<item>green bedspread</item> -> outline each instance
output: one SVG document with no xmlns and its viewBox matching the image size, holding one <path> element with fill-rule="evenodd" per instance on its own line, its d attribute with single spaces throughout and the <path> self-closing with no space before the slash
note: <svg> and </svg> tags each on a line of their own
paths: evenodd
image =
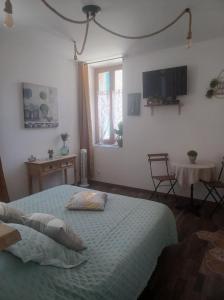
<svg viewBox="0 0 224 300">
<path fill-rule="evenodd" d="M 83 299 L 94 300 L 98 299 L 113 300 L 135 300 L 146 285 L 156 265 L 158 257 L 165 246 L 176 243 L 177 239 L 175 220 L 171 211 L 164 205 L 150 201 L 118 195 L 108 194 L 108 200 L 104 212 L 79 211 L 69 211 L 64 208 L 65 204 L 73 193 L 85 190 L 78 187 L 63 185 L 22 199 L 14 202 L 9 205 L 20 209 L 27 213 L 34 212 L 42 212 L 52 214 L 66 221 L 83 239 L 87 247 L 88 261 L 73 269 L 60 269 L 55 267 L 41 266 L 31 262 L 24 264 L 10 253 L 0 252 L 0 300 L 68 300 Z"/>
</svg>

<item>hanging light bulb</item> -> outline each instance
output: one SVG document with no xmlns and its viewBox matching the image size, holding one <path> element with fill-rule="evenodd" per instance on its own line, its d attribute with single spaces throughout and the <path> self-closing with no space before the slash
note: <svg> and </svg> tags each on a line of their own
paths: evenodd
<svg viewBox="0 0 224 300">
<path fill-rule="evenodd" d="M 189 32 L 187 38 L 187 47 L 188 49 L 192 47 L 192 32 Z"/>
<path fill-rule="evenodd" d="M 5 13 L 4 26 L 5 26 L 9 28 L 11 28 L 15 25 L 14 24 L 12 13 L 12 5 L 10 0 L 6 0 L 5 2 L 5 6 L 4 11 L 6 14 Z"/>
<path fill-rule="evenodd" d="M 186 10 L 186 14 L 187 12 L 189 16 L 189 25 L 187 39 L 187 47 L 188 49 L 191 48 L 192 44 L 192 14 L 190 9 L 188 7 Z"/>
<path fill-rule="evenodd" d="M 14 26 L 14 22 L 13 19 L 12 14 L 6 14 L 5 17 L 4 22 L 4 26 L 9 27 L 7 28 L 12 28 Z"/>
</svg>

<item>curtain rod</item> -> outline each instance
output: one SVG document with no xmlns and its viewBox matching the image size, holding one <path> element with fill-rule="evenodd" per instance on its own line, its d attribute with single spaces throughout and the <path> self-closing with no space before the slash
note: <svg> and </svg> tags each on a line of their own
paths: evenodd
<svg viewBox="0 0 224 300">
<path fill-rule="evenodd" d="M 104 62 L 115 60 L 119 59 L 123 59 L 125 57 L 116 57 L 114 58 L 101 60 L 97 61 L 93 61 L 92 63 L 92 61 L 84 63 L 89 65 L 91 64 L 94 64 Z"/>
</svg>

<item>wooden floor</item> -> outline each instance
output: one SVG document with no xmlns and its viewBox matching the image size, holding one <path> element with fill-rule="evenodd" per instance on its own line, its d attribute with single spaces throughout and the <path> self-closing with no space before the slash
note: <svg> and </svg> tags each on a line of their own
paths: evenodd
<svg viewBox="0 0 224 300">
<path fill-rule="evenodd" d="M 170 207 L 174 214 L 176 219 L 179 242 L 179 244 L 165 248 L 159 259 L 157 267 L 150 280 L 147 286 L 138 300 L 144 300 L 148 299 L 153 300 L 224 300 L 224 273 L 202 272 L 202 265 L 206 252 L 211 246 L 209 242 L 198 238 L 196 232 L 203 230 L 214 232 L 218 230 L 224 230 L 224 209 L 221 209 L 210 218 L 210 213 L 213 207 L 213 203 L 206 203 L 200 213 L 199 217 L 188 211 L 175 208 L 176 202 L 187 202 L 188 199 L 179 198 L 176 201 L 172 196 L 168 198 L 161 195 L 156 199 L 152 200 L 164 203 Z M 151 195 L 148 191 L 102 183 L 96 182 L 91 182 L 91 188 L 97 190 L 139 198 L 150 199 Z"/>
</svg>

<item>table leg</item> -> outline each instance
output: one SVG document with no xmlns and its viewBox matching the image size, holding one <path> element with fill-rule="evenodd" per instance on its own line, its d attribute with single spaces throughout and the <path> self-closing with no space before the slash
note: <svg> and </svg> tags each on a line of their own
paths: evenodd
<svg viewBox="0 0 224 300">
<path fill-rule="evenodd" d="M 197 216 L 201 216 L 200 215 L 199 211 L 200 205 L 195 205 L 194 202 L 194 186 L 195 185 L 191 184 L 191 188 L 190 199 L 190 203 L 189 210 L 194 214 Z"/>
<path fill-rule="evenodd" d="M 38 178 L 39 184 L 39 191 L 42 191 L 43 189 L 43 184 L 42 177 L 40 174 Z"/>
<path fill-rule="evenodd" d="M 66 185 L 68 181 L 67 180 L 67 169 L 65 167 L 64 172 L 64 181 Z"/>
<path fill-rule="evenodd" d="M 29 194 L 31 195 L 33 192 L 32 185 L 33 187 L 32 175 L 28 175 L 28 186 Z"/>
<path fill-rule="evenodd" d="M 194 206 L 194 186 L 195 185 L 191 184 L 191 188 L 190 199 L 190 204 L 193 208 Z"/>
<path fill-rule="evenodd" d="M 77 160 L 75 157 L 74 162 L 74 184 L 77 185 L 78 185 L 77 170 Z"/>
<path fill-rule="evenodd" d="M 190 202 L 187 203 L 189 204 L 179 204 L 175 206 L 176 208 L 180 209 L 184 209 L 185 211 L 189 211 L 197 216 L 199 216 L 200 215 L 198 210 L 199 208 L 199 206 L 195 205 L 194 202 L 194 186 L 195 185 L 191 184 L 190 189 Z"/>
</svg>

